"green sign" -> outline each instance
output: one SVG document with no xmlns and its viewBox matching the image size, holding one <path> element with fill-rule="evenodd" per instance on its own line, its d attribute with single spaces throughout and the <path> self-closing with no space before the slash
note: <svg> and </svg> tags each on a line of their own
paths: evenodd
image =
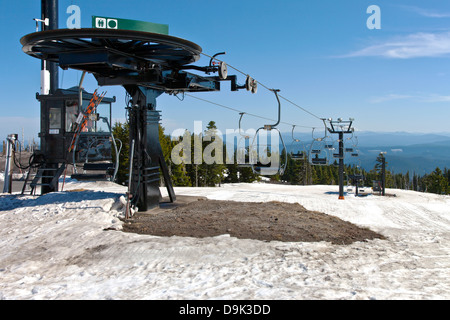
<svg viewBox="0 0 450 320">
<path fill-rule="evenodd" d="M 107 17 L 96 16 L 92 16 L 92 28 L 115 29 L 142 31 L 148 32 L 157 33 L 168 35 L 168 25 L 162 24 L 158 24 L 149 22 L 133 20 Z"/>
</svg>

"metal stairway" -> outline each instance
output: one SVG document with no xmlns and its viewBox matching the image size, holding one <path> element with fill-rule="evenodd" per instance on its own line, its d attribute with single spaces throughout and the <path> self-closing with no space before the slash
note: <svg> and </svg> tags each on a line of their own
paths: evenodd
<svg viewBox="0 0 450 320">
<path fill-rule="evenodd" d="M 64 171 L 66 167 L 65 162 L 59 165 L 49 164 L 44 164 L 40 166 L 37 170 L 36 174 L 30 183 L 31 169 L 28 173 L 25 180 L 22 190 L 21 194 L 25 194 L 25 192 L 29 192 L 32 195 L 35 191 L 36 187 L 40 186 L 48 189 L 52 191 L 57 191 L 58 181 L 60 177 Z M 30 189 L 27 189 L 28 182 Z"/>
</svg>

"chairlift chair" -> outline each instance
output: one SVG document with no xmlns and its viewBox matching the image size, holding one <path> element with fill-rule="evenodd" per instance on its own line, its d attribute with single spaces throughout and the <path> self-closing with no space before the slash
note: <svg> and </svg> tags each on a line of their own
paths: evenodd
<svg viewBox="0 0 450 320">
<path fill-rule="evenodd" d="M 328 158 L 326 157 L 319 158 L 318 156 L 311 158 L 311 164 L 316 165 L 328 165 L 329 161 L 328 163 Z"/>
<path fill-rule="evenodd" d="M 306 156 L 304 145 L 301 141 L 300 139 L 296 139 L 295 140 L 293 132 L 294 134 L 295 125 L 293 125 L 292 130 L 292 141 L 290 150 L 291 152 L 291 158 L 294 160 L 304 160 Z"/>
<path fill-rule="evenodd" d="M 329 163 L 328 154 L 326 148 L 314 149 L 311 148 L 309 158 L 311 164 L 316 165 L 328 165 Z M 310 145 L 313 147 L 314 146 L 314 142 Z"/>
<path fill-rule="evenodd" d="M 352 157 L 358 157 L 359 155 L 359 151 L 355 148 L 357 148 L 358 142 L 357 136 L 353 136 L 353 131 L 352 133 L 353 149 L 354 149 L 351 154 Z"/>
<path fill-rule="evenodd" d="M 327 138 L 326 126 L 324 121 L 325 129 L 325 134 L 323 137 L 315 138 L 314 135 L 315 128 L 313 128 L 312 133 L 312 135 L 313 139 L 310 147 L 309 156 L 309 162 L 313 165 L 328 165 L 329 163 L 327 148 L 324 147 L 329 143 L 326 143 L 325 139 Z"/>
<path fill-rule="evenodd" d="M 345 157 L 339 153 L 333 153 L 333 158 L 338 159 L 342 159 Z"/>
<path fill-rule="evenodd" d="M 351 156 L 358 156 L 357 153 L 358 152 L 354 150 L 356 149 L 358 143 L 357 138 L 358 137 L 354 135 L 354 130 L 352 130 L 351 137 L 350 137 L 346 139 L 352 142 L 352 147 L 346 147 L 344 152 L 351 153 Z M 352 155 L 355 154 L 357 155 Z"/>
<path fill-rule="evenodd" d="M 325 137 L 323 139 L 324 144 L 324 148 L 331 151 L 336 150 L 335 142 L 332 137 L 327 134 L 327 129 L 325 129 Z M 324 121 L 325 128 L 326 128 L 325 122 Z M 324 119 L 321 120 L 325 121 Z"/>
<path fill-rule="evenodd" d="M 285 150 L 286 152 L 286 147 L 280 131 L 276 128 L 280 122 L 281 114 L 281 104 L 278 95 L 279 90 L 275 89 L 269 89 L 275 94 L 278 104 L 278 119 L 276 123 L 271 125 L 265 125 L 262 127 L 257 129 L 251 145 L 250 160 L 251 166 L 254 173 L 260 175 L 270 175 L 283 174 L 286 168 L 287 164 L 287 157 L 284 157 L 284 163 L 279 163 L 274 166 L 272 162 L 273 158 L 271 146 L 267 145 L 264 149 L 266 155 L 261 155 L 261 146 L 258 141 L 258 136 L 259 132 L 265 132 L 266 134 L 274 130 L 278 133 L 279 141 L 281 141 L 282 146 L 282 150 L 278 156 L 280 158 L 282 151 Z M 265 161 L 269 159 L 270 156 L 270 161 Z"/>
</svg>

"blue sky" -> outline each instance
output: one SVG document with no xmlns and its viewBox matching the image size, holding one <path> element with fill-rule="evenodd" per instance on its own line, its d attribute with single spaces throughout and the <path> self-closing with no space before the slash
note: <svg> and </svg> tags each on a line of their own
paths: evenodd
<svg viewBox="0 0 450 320">
<path fill-rule="evenodd" d="M 110 1 L 59 0 L 59 28 L 66 28 L 67 7 L 72 4 L 80 6 L 83 27 L 91 27 L 91 16 L 99 15 L 169 24 L 169 34 L 198 43 L 209 56 L 226 50 L 226 55 L 220 57 L 230 65 L 248 74 L 267 87 L 281 89 L 281 95 L 319 117 L 330 118 L 354 118 L 356 129 L 365 131 L 450 132 L 450 1 L 381 0 L 297 0 L 293 1 L 241 0 L 215 1 L 187 0 L 154 1 L 148 0 Z M 40 87 L 40 61 L 23 53 L 19 41 L 22 36 L 35 31 L 35 23 L 32 19 L 40 16 L 40 1 L 1 1 L 0 17 L 2 45 L 0 52 L 1 74 L 0 137 L 14 132 L 22 134 L 22 127 L 26 139 L 37 135 L 39 128 L 39 102 L 34 98 Z M 238 128 L 239 113 L 188 97 L 181 101 L 174 96 L 162 95 L 158 100 L 158 109 L 162 111 L 162 123 L 168 134 L 179 127 L 193 130 L 194 121 L 203 121 L 204 126 L 213 119 L 221 131 Z M 245 91 L 231 92 L 226 81 L 220 92 L 198 93 L 194 96 L 246 112 L 275 119 L 277 107 L 274 95 L 260 86 L 256 95 Z M 281 121 L 297 125 L 300 131 L 309 132 L 311 127 L 321 128 L 322 124 L 317 118 L 283 100 Z M 118 97 L 113 109 L 113 118 L 125 119 L 124 101 L 125 91 L 120 87 L 105 87 L 108 96 Z M 366 23 L 370 16 L 366 11 L 370 5 L 378 5 L 381 11 L 381 29 L 368 29 Z M 67 88 L 78 84 L 81 72 L 60 70 L 60 87 Z M 268 121 L 246 115 L 243 121 L 244 129 L 261 127 Z M 89 74 L 84 83 L 85 89 L 91 92 L 97 88 L 96 80 Z M 236 74 L 241 84 L 246 77 L 229 67 L 229 74 Z M 280 131 L 291 131 L 291 125 L 281 124 Z M 196 65 L 207 65 L 210 59 L 202 58 Z"/>
</svg>

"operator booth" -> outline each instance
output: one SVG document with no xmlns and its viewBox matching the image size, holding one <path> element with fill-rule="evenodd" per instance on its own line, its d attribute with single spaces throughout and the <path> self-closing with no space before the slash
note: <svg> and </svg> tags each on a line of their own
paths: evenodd
<svg viewBox="0 0 450 320">
<path fill-rule="evenodd" d="M 82 163 L 97 161 L 111 160 L 112 141 L 111 132 L 111 112 L 112 108 L 111 104 L 116 101 L 116 97 L 110 98 L 104 97 L 97 107 L 94 113 L 89 114 L 85 125 L 77 136 L 76 133 L 79 128 L 79 120 L 86 112 L 88 105 L 94 95 L 83 90 L 79 91 L 79 87 L 74 87 L 69 89 L 58 89 L 55 94 L 45 95 L 37 94 L 36 98 L 41 102 L 41 129 L 39 136 L 41 139 L 41 149 L 53 162 Z M 73 144 L 73 152 L 68 152 Z"/>
<path fill-rule="evenodd" d="M 73 165 L 73 172 L 72 177 L 79 180 L 86 179 L 106 180 L 113 179 L 118 170 L 117 159 L 113 164 L 112 157 L 112 148 L 116 149 L 116 159 L 118 154 L 117 146 L 111 130 L 111 119 L 112 103 L 116 101 L 116 97 L 110 98 L 104 97 L 104 93 L 99 97 L 96 92 L 89 93 L 78 87 L 74 87 L 67 89 L 58 89 L 50 94 L 35 94 L 41 106 L 41 119 L 39 136 L 41 141 L 40 150 L 35 151 L 29 164 L 38 170 L 32 180 L 29 170 L 22 191 L 22 195 L 26 190 L 28 185 L 32 194 L 37 187 L 41 187 L 41 194 L 58 190 L 59 177 L 66 171 L 68 163 Z"/>
</svg>

